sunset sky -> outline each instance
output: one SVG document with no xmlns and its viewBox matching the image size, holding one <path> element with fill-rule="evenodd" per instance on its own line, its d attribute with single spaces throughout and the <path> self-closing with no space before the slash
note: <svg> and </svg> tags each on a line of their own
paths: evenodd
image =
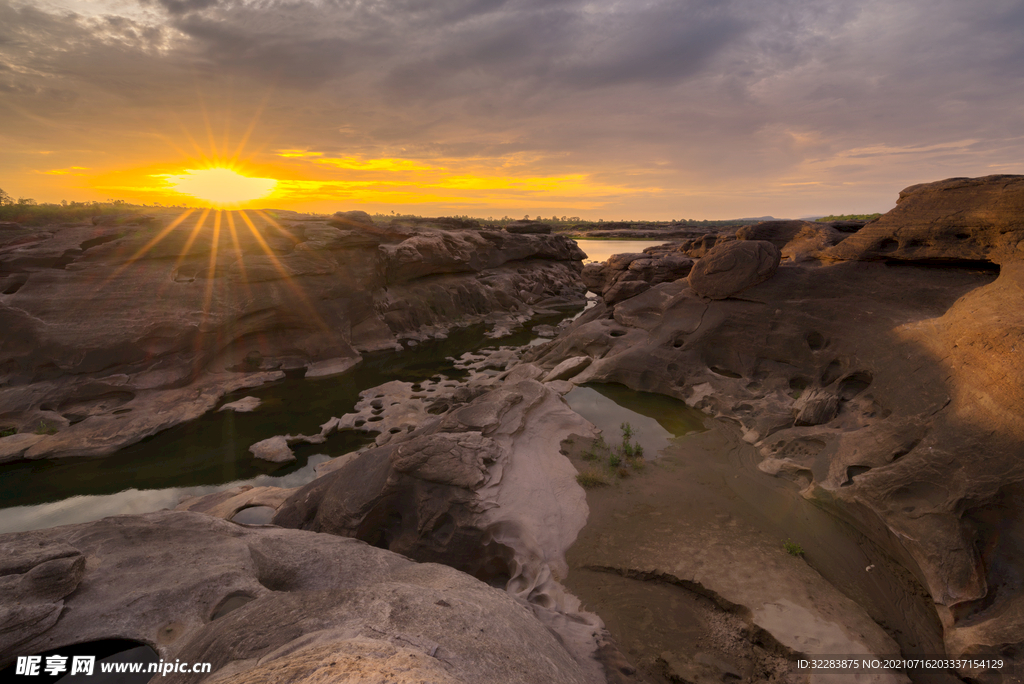
<svg viewBox="0 0 1024 684">
<path fill-rule="evenodd" d="M 194 198 L 172 189 L 208 167 L 229 166 L 274 188 L 251 206 L 322 212 L 342 210 L 480 216 L 566 215 L 610 219 L 785 217 L 887 211 L 905 186 L 950 177 L 1024 172 L 1024 2 L 1015 0 L 460 0 L 0 0 L 0 189 L 41 202 L 123 199 L 136 203 L 195 204 Z"/>
</svg>

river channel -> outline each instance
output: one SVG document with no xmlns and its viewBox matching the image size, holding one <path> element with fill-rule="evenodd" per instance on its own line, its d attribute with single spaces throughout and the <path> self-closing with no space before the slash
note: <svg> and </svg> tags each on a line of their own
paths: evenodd
<svg viewBox="0 0 1024 684">
<path fill-rule="evenodd" d="M 277 465 L 252 458 L 248 446 L 274 435 L 318 432 L 322 422 L 352 411 L 361 391 L 392 380 L 415 382 L 440 376 L 458 380 L 466 376 L 452 362 L 464 353 L 502 346 L 521 346 L 535 341 L 534 326 L 556 324 L 563 315 L 533 320 L 508 337 L 488 339 L 484 325 L 454 330 L 446 339 L 425 341 L 401 351 L 369 354 L 354 369 L 335 377 L 306 379 L 296 376 L 225 396 L 221 404 L 254 395 L 263 402 L 254 413 L 214 411 L 102 458 L 72 458 L 13 463 L 0 466 L 0 533 L 36 529 L 176 506 L 183 497 L 201 495 L 239 484 L 296 487 L 315 478 L 315 465 L 368 444 L 373 436 L 357 431 L 335 432 L 323 444 L 295 446 L 296 462 Z M 889 630 L 906 653 L 941 651 L 941 630 L 930 605 L 913 581 L 865 536 L 803 499 L 793 484 L 765 476 L 757 470 L 755 451 L 722 427 L 704 430 L 714 422 L 674 399 L 613 386 L 581 386 L 565 396 L 570 406 L 600 427 L 609 442 L 619 438 L 620 425 L 629 421 L 648 457 L 667 454 L 655 475 L 633 478 L 625 491 L 603 492 L 591 502 L 594 515 L 578 545 L 584 548 L 590 535 L 610 533 L 618 523 L 601 522 L 602 508 L 617 515 L 626 508 L 626 525 L 642 524 L 644 512 L 663 500 L 666 512 L 675 513 L 676 502 L 690 502 L 690 509 L 737 517 L 773 538 L 794 537 L 807 548 L 807 561 Z M 607 620 L 639 636 L 645 632 L 627 619 L 631 610 L 605 602 L 585 585 L 583 572 L 569 586 Z M 663 243 L 655 240 L 580 240 L 581 247 L 593 261 Z M 918 681 L 948 681 L 940 676 Z"/>
<path fill-rule="evenodd" d="M 360 365 L 336 377 L 306 379 L 296 376 L 224 396 L 222 404 L 252 395 L 263 401 L 256 412 L 213 411 L 193 421 L 171 428 L 106 457 L 53 459 L 17 462 L 0 466 L 0 534 L 88 521 L 112 515 L 141 513 L 175 506 L 183 497 L 203 495 L 232 485 L 296 487 L 315 478 L 315 465 L 368 444 L 373 436 L 359 431 L 336 431 L 322 445 L 295 444 L 296 461 L 284 465 L 255 459 L 247 449 L 254 443 L 278 434 L 317 433 L 322 422 L 352 410 L 361 391 L 392 380 L 415 382 L 441 375 L 456 380 L 466 376 L 451 361 L 462 354 L 496 346 L 520 346 L 535 338 L 531 328 L 539 324 L 556 324 L 563 316 L 534 319 L 512 335 L 495 340 L 487 337 L 484 325 L 452 330 L 447 339 L 426 341 L 402 351 L 366 354 Z M 641 250 L 662 241 L 580 240 L 589 261 L 607 259 L 610 254 Z"/>
</svg>

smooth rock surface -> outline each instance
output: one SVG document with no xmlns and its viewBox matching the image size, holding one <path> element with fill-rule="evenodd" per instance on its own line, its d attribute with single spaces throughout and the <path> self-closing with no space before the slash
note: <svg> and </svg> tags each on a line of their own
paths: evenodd
<svg viewBox="0 0 1024 684">
<path fill-rule="evenodd" d="M 249 450 L 256 458 L 276 463 L 283 463 L 293 461 L 296 457 L 288 445 L 287 439 L 283 436 L 275 436 L 256 443 L 250 446 Z"/>
<path fill-rule="evenodd" d="M 245 413 L 254 411 L 261 405 L 262 401 L 256 397 L 248 396 L 239 400 L 222 405 L 217 411 L 229 410 L 241 413 Z"/>
<path fill-rule="evenodd" d="M 160 679 L 173 683 L 207 681 L 298 682 L 330 673 L 333 681 L 426 681 L 499 684 L 544 682 L 596 684 L 523 602 L 448 567 L 418 563 L 352 539 L 297 530 L 242 526 L 197 513 L 167 511 L 139 516 L 124 516 L 78 525 L 0 536 L 0 548 L 4 548 L 4 606 L 13 606 L 12 596 L 37 596 L 17 610 L 31 622 L 4 622 L 0 667 L 11 663 L 14 657 L 93 640 L 126 637 L 152 646 L 165 661 L 212 662 L 213 676 L 172 674 Z M 251 599 L 225 614 L 218 609 L 236 596 Z M 41 575 L 49 578 L 29 595 L 9 584 L 38 586 Z"/>
<path fill-rule="evenodd" d="M 688 281 L 694 292 L 711 299 L 722 299 L 735 295 L 772 277 L 780 263 L 781 253 L 773 243 L 761 240 L 748 240 L 724 243 L 715 247 L 698 260 L 689 274 Z"/>
</svg>

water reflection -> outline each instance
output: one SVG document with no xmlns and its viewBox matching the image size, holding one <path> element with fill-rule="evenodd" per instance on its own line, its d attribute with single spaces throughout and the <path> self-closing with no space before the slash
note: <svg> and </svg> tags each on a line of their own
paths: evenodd
<svg viewBox="0 0 1024 684">
<path fill-rule="evenodd" d="M 642 445 L 646 458 L 656 457 L 660 451 L 669 445 L 669 441 L 674 437 L 703 430 L 704 415 L 681 401 L 663 395 L 634 391 L 622 385 L 593 383 L 575 388 L 566 394 L 564 398 L 571 408 L 602 430 L 605 441 L 612 445 L 620 443 L 622 438 L 621 424 L 628 422 L 633 430 L 632 443 Z"/>
<path fill-rule="evenodd" d="M 657 245 L 666 244 L 667 240 L 649 240 L 595 239 L 575 238 L 576 244 L 588 255 L 583 263 L 601 262 L 606 261 L 611 255 L 629 253 L 642 253 L 645 248 Z"/>
</svg>

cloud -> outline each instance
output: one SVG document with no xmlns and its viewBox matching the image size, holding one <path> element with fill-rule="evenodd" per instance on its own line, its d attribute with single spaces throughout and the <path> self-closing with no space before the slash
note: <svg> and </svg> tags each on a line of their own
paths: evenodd
<svg viewBox="0 0 1024 684">
<path fill-rule="evenodd" d="M 247 147 L 253 158 L 286 160 L 298 174 L 352 167 L 357 159 L 430 166 L 456 159 L 539 177 L 583 177 L 618 188 L 659 188 L 684 200 L 700 188 L 743 196 L 754 187 L 835 187 L 874 174 L 899 187 L 902 174 L 910 181 L 1012 168 L 1021 151 L 1024 80 L 1024 6 L 1016 0 L 967 5 L 955 0 L 850 3 L 837 0 L 515 0 L 395 0 L 166 0 L 80 5 L 77 0 L 54 0 L 47 6 L 0 0 L 0 111 L 8 123 L 0 138 L 13 149 L 97 149 L 101 140 L 112 158 L 119 155 L 198 154 L 201 150 L 233 148 L 260 113 Z M 277 156 L 279 149 L 317 153 L 319 158 Z M 88 159 L 66 159 L 59 166 L 99 166 Z M 901 152 L 857 157 L 858 149 Z"/>
</svg>

